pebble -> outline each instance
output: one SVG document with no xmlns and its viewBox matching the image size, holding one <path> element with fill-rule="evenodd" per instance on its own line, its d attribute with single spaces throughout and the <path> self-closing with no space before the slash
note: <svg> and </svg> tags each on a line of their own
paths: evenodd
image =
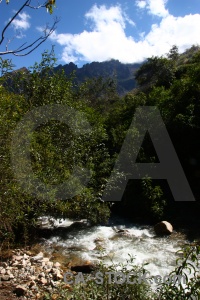
<svg viewBox="0 0 200 300">
<path fill-rule="evenodd" d="M 40 299 L 42 295 L 46 292 L 50 292 L 52 294 L 56 294 L 56 288 L 62 284 L 65 285 L 63 278 L 63 271 L 61 268 L 61 264 L 58 262 L 53 263 L 48 257 L 45 257 L 43 252 L 40 252 L 36 255 L 32 255 L 30 251 L 22 250 L 18 249 L 11 252 L 13 253 L 12 257 L 5 262 L 0 262 L 0 285 L 5 281 L 9 282 L 15 286 L 14 293 L 19 297 L 24 296 L 23 300 L 24 299 Z"/>
</svg>

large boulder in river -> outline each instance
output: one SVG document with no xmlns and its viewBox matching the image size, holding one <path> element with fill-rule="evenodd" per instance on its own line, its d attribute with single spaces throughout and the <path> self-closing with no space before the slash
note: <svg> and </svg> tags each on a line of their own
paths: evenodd
<svg viewBox="0 0 200 300">
<path fill-rule="evenodd" d="M 173 228 L 171 224 L 170 223 L 166 221 L 164 221 L 157 223 L 154 227 L 155 233 L 158 235 L 164 235 L 168 234 L 168 235 L 172 233 L 173 232 Z"/>
</svg>

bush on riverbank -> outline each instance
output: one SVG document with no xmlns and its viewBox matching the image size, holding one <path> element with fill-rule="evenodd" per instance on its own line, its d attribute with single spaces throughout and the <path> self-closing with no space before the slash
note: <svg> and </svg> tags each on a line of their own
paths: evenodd
<svg viewBox="0 0 200 300">
<path fill-rule="evenodd" d="M 181 248 L 177 253 L 182 256 L 176 261 L 176 268 L 168 275 L 172 277 L 177 276 L 177 281 L 172 281 L 168 283 L 162 283 L 158 289 L 159 299 L 166 300 L 170 299 L 171 300 L 188 300 L 199 299 L 200 293 L 200 283 L 199 272 L 200 262 L 199 258 L 200 252 L 200 247 L 198 244 L 186 245 Z M 179 282 L 178 276 L 184 278 L 184 281 L 182 280 Z"/>
</svg>

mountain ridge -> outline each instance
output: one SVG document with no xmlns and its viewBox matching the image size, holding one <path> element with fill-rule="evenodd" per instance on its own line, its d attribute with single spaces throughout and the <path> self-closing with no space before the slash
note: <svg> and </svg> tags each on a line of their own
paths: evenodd
<svg viewBox="0 0 200 300">
<path fill-rule="evenodd" d="M 134 76 L 135 72 L 139 69 L 142 63 L 134 63 L 132 64 L 128 63 L 126 64 L 122 63 L 118 60 L 111 59 L 111 60 L 103 62 L 94 62 L 88 63 L 84 65 L 80 68 L 72 62 L 68 64 L 62 65 L 61 64 L 54 68 L 55 72 L 63 69 L 66 75 L 69 76 L 73 72 L 75 72 L 75 81 L 78 85 L 88 79 L 91 79 L 95 77 L 101 77 L 113 79 L 116 84 L 118 93 L 122 95 L 132 90 L 136 87 L 136 82 Z"/>
</svg>

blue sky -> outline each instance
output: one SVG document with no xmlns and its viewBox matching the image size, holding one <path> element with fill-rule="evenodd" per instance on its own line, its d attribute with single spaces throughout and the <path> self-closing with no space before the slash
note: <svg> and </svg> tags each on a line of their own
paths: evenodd
<svg viewBox="0 0 200 300">
<path fill-rule="evenodd" d="M 12 58 L 14 64 L 19 68 L 24 66 L 28 67 L 32 65 L 41 58 L 41 53 L 45 50 L 50 50 L 52 45 L 55 45 L 55 51 L 58 64 L 65 64 L 72 61 L 80 67 L 87 62 L 97 61 L 101 62 L 111 59 L 117 59 L 124 63 L 142 62 L 145 58 L 157 55 L 164 55 L 169 51 L 172 46 L 176 44 L 181 52 L 193 45 L 200 44 L 200 0 L 125 0 L 112 1 L 74 0 L 70 1 L 64 0 L 57 0 L 57 6 L 54 10 L 53 15 L 49 15 L 45 9 L 33 10 L 29 8 L 25 8 L 5 34 L 5 42 L 0 47 L 1 52 L 5 50 L 6 44 L 9 49 L 13 49 L 18 47 L 25 42 L 30 42 L 38 37 L 46 24 L 52 24 L 56 16 L 60 19 L 56 30 L 49 39 L 30 55 L 23 57 L 3 56 L 3 58 Z M 8 6 L 4 0 L 0 2 L 1 25 L 1 31 L 14 12 L 26 1 L 22 0 L 11 0 Z M 32 0 L 33 5 L 38 3 L 38 0 Z"/>
</svg>

